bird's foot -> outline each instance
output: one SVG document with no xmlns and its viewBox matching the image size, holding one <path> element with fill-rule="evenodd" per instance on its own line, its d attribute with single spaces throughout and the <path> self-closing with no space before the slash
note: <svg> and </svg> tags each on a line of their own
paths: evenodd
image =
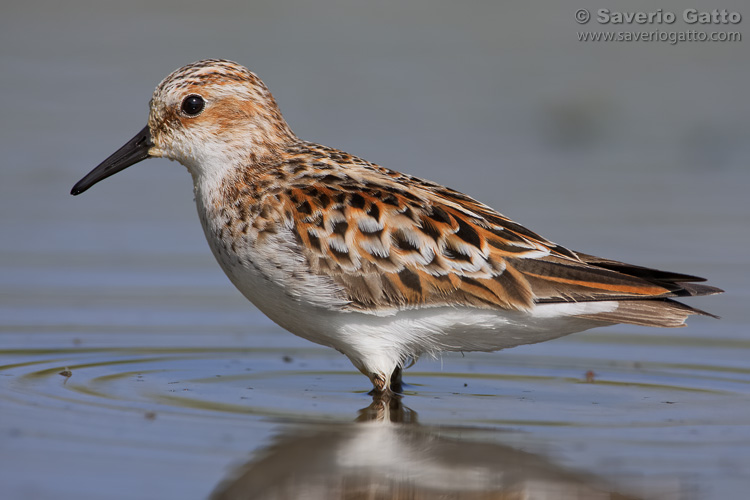
<svg viewBox="0 0 750 500">
<path fill-rule="evenodd" d="M 372 383 L 374 388 L 370 393 L 370 395 L 381 394 L 385 394 L 402 393 L 402 369 L 399 365 L 391 374 L 387 375 L 380 373 L 371 373 L 369 377 Z"/>
</svg>

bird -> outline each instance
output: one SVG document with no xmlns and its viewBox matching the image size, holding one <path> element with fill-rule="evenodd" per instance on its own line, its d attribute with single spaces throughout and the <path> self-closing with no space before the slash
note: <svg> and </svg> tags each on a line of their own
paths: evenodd
<svg viewBox="0 0 750 500">
<path fill-rule="evenodd" d="M 267 86 L 247 68 L 230 60 L 204 59 L 174 70 L 157 86 L 150 101 L 147 126 L 75 184 L 70 194 L 79 195 L 101 180 L 147 158 L 162 157 L 182 163 L 192 176 L 198 215 L 212 253 L 235 287 L 263 313 L 290 333 L 342 352 L 372 383 L 374 393 L 401 392 L 403 370 L 425 355 L 437 356 L 446 351 L 493 351 L 550 340 L 575 332 L 621 323 L 654 327 L 681 327 L 690 315 L 714 315 L 679 302 L 674 298 L 715 294 L 724 290 L 703 284 L 703 278 L 639 266 L 575 251 L 550 241 L 473 198 L 443 185 L 380 166 L 351 154 L 298 138 L 288 125 Z"/>
</svg>

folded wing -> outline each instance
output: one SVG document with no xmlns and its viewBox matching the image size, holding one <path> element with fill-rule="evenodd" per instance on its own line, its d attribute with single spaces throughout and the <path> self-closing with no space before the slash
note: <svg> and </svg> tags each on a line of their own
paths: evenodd
<svg viewBox="0 0 750 500">
<path fill-rule="evenodd" d="M 721 289 L 695 283 L 703 278 L 640 267 L 572 251 L 547 240 L 466 195 L 433 183 L 376 167 L 377 171 L 348 168 L 346 174 L 321 171 L 319 177 L 305 175 L 290 190 L 274 195 L 284 202 L 291 226 L 313 272 L 329 276 L 341 287 L 351 309 L 376 313 L 393 309 L 451 305 L 481 308 L 526 311 L 545 303 L 593 301 L 618 301 L 618 307 L 610 312 L 585 316 L 603 322 L 673 327 L 682 325 L 689 314 L 708 314 L 677 302 L 670 298 L 718 293 Z"/>
</svg>

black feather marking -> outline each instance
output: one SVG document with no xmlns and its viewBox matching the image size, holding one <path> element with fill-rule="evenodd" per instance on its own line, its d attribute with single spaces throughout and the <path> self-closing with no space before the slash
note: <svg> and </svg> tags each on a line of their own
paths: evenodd
<svg viewBox="0 0 750 500">
<path fill-rule="evenodd" d="M 432 213 L 428 216 L 432 219 L 438 222 L 446 224 L 451 225 L 451 217 L 441 208 L 437 206 L 432 206 Z"/>
<path fill-rule="evenodd" d="M 500 285 L 508 296 L 511 303 L 521 303 L 531 306 L 531 295 L 526 284 L 519 279 L 516 275 L 509 271 L 506 271 L 493 277 L 493 280 Z"/>
<path fill-rule="evenodd" d="M 458 231 L 455 234 L 460 238 L 466 242 L 478 248 L 481 248 L 481 239 L 475 229 L 470 226 L 467 222 L 458 217 L 456 219 L 458 223 L 459 227 Z"/>
<path fill-rule="evenodd" d="M 382 198 L 382 202 L 389 205 L 398 207 L 399 206 L 399 202 L 397 198 L 392 194 L 388 194 Z"/>
<path fill-rule="evenodd" d="M 479 281 L 475 279 L 469 277 L 463 276 L 459 276 L 460 280 L 468 285 L 473 286 L 485 291 L 493 297 L 497 297 L 497 295 L 488 287 Z M 495 305 L 490 301 L 477 297 L 481 300 L 491 305 Z"/>
<path fill-rule="evenodd" d="M 348 230 L 349 224 L 345 221 L 333 222 L 332 233 L 342 235 L 340 236 L 345 237 L 346 231 Z"/>
<path fill-rule="evenodd" d="M 377 221 L 379 222 L 380 216 L 380 210 L 377 204 L 376 203 L 372 203 L 366 213 Z"/>
<path fill-rule="evenodd" d="M 471 256 L 465 254 L 461 252 L 457 249 L 450 245 L 446 245 L 442 253 L 447 258 L 454 260 L 467 262 L 471 262 L 472 260 Z"/>
<path fill-rule="evenodd" d="M 351 257 L 348 251 L 342 251 L 336 248 L 329 244 L 329 249 L 331 253 L 336 259 L 337 261 L 342 262 L 346 262 L 351 263 Z"/>
<path fill-rule="evenodd" d="M 552 247 L 551 246 L 551 250 L 558 253 L 574 259 L 578 261 L 578 257 L 575 253 L 568 249 L 560 245 L 556 245 Z"/>
<path fill-rule="evenodd" d="M 440 231 L 438 230 L 430 219 L 426 218 L 422 218 L 419 226 L 418 227 L 421 231 L 431 238 L 437 242 L 442 235 Z"/>
<path fill-rule="evenodd" d="M 509 220 L 508 220 L 500 224 L 504 227 L 510 231 L 517 233 L 517 234 L 530 239 L 542 242 L 547 241 L 539 235 L 521 225 Z"/>
<path fill-rule="evenodd" d="M 350 205 L 355 208 L 362 209 L 364 208 L 365 204 L 365 200 L 363 196 L 362 196 L 358 193 L 353 193 L 350 199 Z"/>
<path fill-rule="evenodd" d="M 301 214 L 306 215 L 310 215 L 312 212 L 312 208 L 310 204 L 306 199 L 305 201 L 298 205 L 297 207 L 297 211 Z"/>
<path fill-rule="evenodd" d="M 437 192 L 448 199 L 453 198 L 469 202 L 476 203 L 476 201 L 470 197 L 462 193 L 449 188 L 439 189 Z"/>
<path fill-rule="evenodd" d="M 320 192 L 319 192 L 316 198 L 318 202 L 321 206 L 321 208 L 326 209 L 329 205 L 331 203 L 331 199 L 326 193 Z"/>
<path fill-rule="evenodd" d="M 397 249 L 403 250 L 419 252 L 420 250 L 419 246 L 413 242 L 401 231 L 396 231 L 391 234 L 391 238 L 392 242 Z"/>
<path fill-rule="evenodd" d="M 311 246 L 318 251 L 322 251 L 320 240 L 316 235 L 309 232 L 308 231 L 308 235 Z"/>
<path fill-rule="evenodd" d="M 405 216 L 409 218 L 411 220 L 416 223 L 419 223 L 419 218 L 414 212 L 411 207 L 407 205 L 401 213 Z"/>
<path fill-rule="evenodd" d="M 527 241 L 514 232 L 507 230 L 503 228 L 490 228 L 489 230 L 500 238 L 504 240 L 509 241 L 520 243 L 527 243 Z"/>
<path fill-rule="evenodd" d="M 469 285 L 483 289 L 494 295 L 494 293 L 488 287 L 477 280 L 476 279 L 465 276 L 459 276 L 460 280 L 465 283 Z"/>
<path fill-rule="evenodd" d="M 363 230 L 360 226 L 360 231 L 363 236 L 380 238 L 384 231 L 384 228 L 377 229 L 369 232 Z"/>
<path fill-rule="evenodd" d="M 422 287 L 420 279 L 418 275 L 407 268 L 403 268 L 398 274 L 399 278 L 404 285 L 409 288 L 420 294 L 422 293 Z"/>
<path fill-rule="evenodd" d="M 324 184 L 336 184 L 341 183 L 344 179 L 338 176 L 330 174 L 327 174 L 327 175 L 320 177 L 317 181 Z"/>
<path fill-rule="evenodd" d="M 399 190 L 398 193 L 402 196 L 414 202 L 420 203 L 424 202 L 420 198 L 407 191 Z"/>
</svg>

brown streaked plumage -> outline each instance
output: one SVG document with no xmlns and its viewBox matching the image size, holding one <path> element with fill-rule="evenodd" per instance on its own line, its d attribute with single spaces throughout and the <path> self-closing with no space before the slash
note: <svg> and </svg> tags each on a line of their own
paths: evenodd
<svg viewBox="0 0 750 500">
<path fill-rule="evenodd" d="M 73 194 L 147 156 L 162 156 L 182 162 L 193 176 L 199 215 L 214 254 L 234 284 L 272 319 L 294 333 L 344 352 L 379 390 L 389 390 L 391 374 L 398 373 L 409 359 L 443 350 L 493 350 L 541 341 L 597 326 L 619 323 L 666 327 L 682 326 L 690 314 L 709 314 L 680 303 L 672 298 L 720 293 L 720 289 L 697 283 L 703 278 L 649 269 L 576 252 L 551 242 L 470 197 L 440 185 L 375 165 L 348 153 L 298 139 L 288 127 L 266 86 L 244 67 L 228 61 L 208 60 L 185 66 L 166 78 L 154 91 L 148 127 L 75 186 Z"/>
<path fill-rule="evenodd" d="M 347 154 L 302 141 L 282 151 L 279 164 L 259 176 L 238 181 L 230 178 L 222 190 L 228 195 L 221 202 L 226 206 L 256 207 L 261 212 L 254 222 L 260 231 L 281 224 L 289 224 L 312 272 L 330 276 L 343 288 L 349 308 L 363 310 L 438 305 L 465 304 L 473 307 L 525 310 L 540 302 L 653 299 L 718 292 L 714 287 L 684 283 L 704 280 L 696 277 L 652 270 L 574 252 L 544 239 L 471 198 L 442 186 L 386 169 Z M 660 307 L 672 311 L 672 303 L 663 300 Z M 655 317 L 653 324 L 661 327 L 666 318 Z M 624 313 L 620 321 L 627 322 L 630 313 Z M 681 314 L 694 309 L 677 308 Z"/>
</svg>

